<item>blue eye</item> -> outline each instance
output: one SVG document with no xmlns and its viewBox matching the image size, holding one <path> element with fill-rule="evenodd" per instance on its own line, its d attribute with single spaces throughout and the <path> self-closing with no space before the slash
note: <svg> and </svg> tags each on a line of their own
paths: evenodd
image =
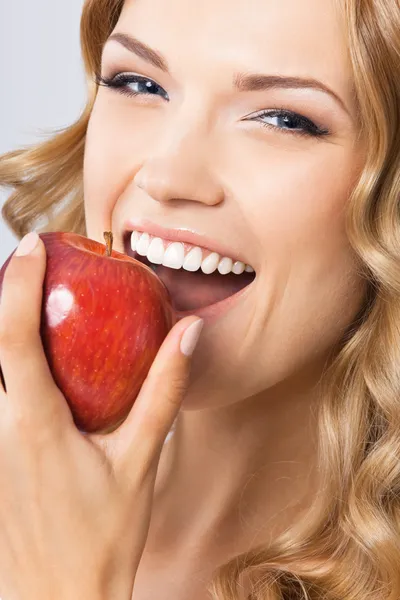
<svg viewBox="0 0 400 600">
<path fill-rule="evenodd" d="M 123 94 L 129 97 L 141 95 L 161 95 L 167 99 L 168 99 L 168 95 L 163 88 L 150 79 L 137 75 L 129 75 L 121 73 L 113 77 L 109 78 L 96 75 L 96 84 L 112 88 L 117 88 L 119 93 Z M 156 93 L 161 90 L 162 94 Z M 130 88 L 133 85 L 135 89 Z"/>
<path fill-rule="evenodd" d="M 329 130 L 319 127 L 309 119 L 297 113 L 283 109 L 277 108 L 269 110 L 265 110 L 260 113 L 251 119 L 259 122 L 262 126 L 286 133 L 314 137 L 321 137 L 330 134 Z M 267 123 L 261 119 L 266 119 L 264 118 L 274 119 L 276 124 Z"/>
<path fill-rule="evenodd" d="M 301 115 L 294 112 L 279 108 L 262 111 L 250 120 L 258 121 L 262 126 L 280 133 L 288 133 L 292 135 L 320 138 L 330 134 L 329 130 L 319 127 L 309 119 Z M 139 75 L 131 74 L 119 73 L 112 77 L 104 77 L 96 73 L 96 84 L 111 88 L 115 88 L 117 92 L 129 97 L 158 95 L 169 101 L 168 93 L 160 86 L 151 79 Z M 262 120 L 266 118 L 275 119 L 276 124 L 271 124 Z"/>
</svg>

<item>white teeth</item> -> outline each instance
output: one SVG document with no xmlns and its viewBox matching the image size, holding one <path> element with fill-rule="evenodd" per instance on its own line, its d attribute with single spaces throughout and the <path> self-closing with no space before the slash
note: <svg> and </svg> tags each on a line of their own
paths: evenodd
<svg viewBox="0 0 400 600">
<path fill-rule="evenodd" d="M 186 256 L 183 263 L 183 267 L 184 269 L 192 272 L 196 271 L 200 268 L 202 261 L 202 250 L 198 247 L 193 247 Z"/>
<path fill-rule="evenodd" d="M 220 256 L 218 253 L 212 252 L 208 257 L 203 260 L 201 264 L 201 268 L 202 272 L 206 274 L 210 274 L 214 272 L 217 268 L 220 260 Z"/>
<path fill-rule="evenodd" d="M 147 257 L 149 261 L 155 264 L 162 264 L 164 256 L 164 248 L 162 239 L 155 237 L 151 242 L 147 253 Z"/>
<path fill-rule="evenodd" d="M 225 257 L 220 260 L 218 267 L 218 270 L 220 274 L 228 274 L 232 269 L 233 260 L 229 258 Z"/>
<path fill-rule="evenodd" d="M 236 261 L 233 265 L 232 270 L 235 274 L 242 274 L 245 268 L 245 264 L 244 263 L 240 261 Z"/>
<path fill-rule="evenodd" d="M 171 268 L 178 269 L 182 268 L 184 260 L 184 247 L 182 243 L 178 242 L 173 242 L 175 243 L 170 244 L 164 254 L 163 262 L 162 263 L 163 265 Z"/>
<path fill-rule="evenodd" d="M 255 271 L 252 267 L 240 261 L 234 261 L 228 257 L 221 257 L 217 252 L 211 252 L 203 261 L 203 250 L 199 247 L 192 247 L 189 252 L 185 255 L 185 248 L 183 243 L 179 242 L 170 243 L 158 237 L 152 237 L 147 233 L 143 233 L 133 230 L 130 241 L 132 250 L 137 252 L 141 256 L 145 256 L 151 263 L 164 266 L 175 269 L 183 269 L 193 272 L 200 270 L 206 274 L 210 274 L 216 271 L 223 275 L 233 272 L 235 274 L 239 275 L 245 271 L 250 273 Z"/>
<path fill-rule="evenodd" d="M 144 256 L 146 256 L 150 245 L 150 238 L 149 234 L 145 233 L 143 233 L 140 238 L 136 245 L 136 251 L 139 255 Z"/>
<path fill-rule="evenodd" d="M 133 231 L 131 237 L 131 249 L 134 251 L 136 251 L 137 242 L 138 242 L 141 236 L 141 235 L 139 232 L 135 231 Z"/>
</svg>

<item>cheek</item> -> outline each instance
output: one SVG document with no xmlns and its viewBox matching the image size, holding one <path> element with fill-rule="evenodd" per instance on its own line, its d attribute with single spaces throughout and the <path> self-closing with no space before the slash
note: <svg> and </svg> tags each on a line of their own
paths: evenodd
<svg viewBox="0 0 400 600">
<path fill-rule="evenodd" d="M 259 275 L 258 290 L 251 323 L 246 323 L 250 364 L 258 364 L 259 387 L 272 385 L 325 354 L 337 341 L 360 309 L 365 293 L 365 283 L 357 276 L 357 261 L 345 234 L 344 210 L 359 173 L 353 151 L 328 144 L 324 151 L 320 143 L 314 153 L 302 151 L 284 155 L 277 150 L 264 167 L 262 177 L 253 172 L 251 195 L 242 193 L 247 203 L 254 239 L 258 239 Z"/>
<path fill-rule="evenodd" d="M 239 198 L 246 198 L 246 210 L 250 211 L 254 237 L 259 241 L 261 256 L 265 254 L 265 261 L 268 266 L 271 251 L 274 257 L 288 258 L 292 261 L 302 263 L 309 258 L 315 257 L 324 262 L 348 251 L 344 227 L 346 204 L 359 175 L 361 167 L 359 158 L 353 148 L 331 144 L 316 144 L 308 150 L 301 147 L 301 141 L 295 150 L 284 151 L 280 148 L 270 148 L 268 157 L 264 156 L 263 165 L 252 160 L 252 171 L 246 170 L 246 180 L 252 180 L 251 192 L 244 181 L 236 191 Z"/>
<path fill-rule="evenodd" d="M 117 201 L 128 188 L 141 165 L 141 159 L 143 155 L 143 140 L 147 139 L 148 127 L 146 127 L 146 137 L 143 131 L 143 119 L 136 117 L 137 125 L 132 121 L 132 116 L 128 117 L 124 110 L 116 110 L 107 98 L 99 95 L 92 111 L 88 127 L 86 138 L 84 160 L 84 192 L 86 219 L 88 236 L 97 239 L 100 231 L 101 241 L 103 224 L 110 219 Z"/>
</svg>

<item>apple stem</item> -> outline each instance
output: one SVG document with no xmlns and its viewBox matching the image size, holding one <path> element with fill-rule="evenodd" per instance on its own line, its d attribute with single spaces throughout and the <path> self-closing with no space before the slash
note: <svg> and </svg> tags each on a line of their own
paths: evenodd
<svg viewBox="0 0 400 600">
<path fill-rule="evenodd" d="M 103 234 L 106 244 L 106 256 L 109 257 L 111 256 L 112 250 L 113 240 L 113 236 L 112 232 L 108 231 L 107 231 L 103 233 Z"/>
</svg>

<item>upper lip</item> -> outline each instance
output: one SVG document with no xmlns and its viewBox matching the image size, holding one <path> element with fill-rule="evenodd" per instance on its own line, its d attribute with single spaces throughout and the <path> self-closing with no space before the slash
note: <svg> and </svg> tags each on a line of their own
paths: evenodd
<svg viewBox="0 0 400 600">
<path fill-rule="evenodd" d="M 185 228 L 166 228 L 159 225 L 146 219 L 131 218 L 126 221 L 124 227 L 124 232 L 136 231 L 145 232 L 150 234 L 167 240 L 180 242 L 202 247 L 212 252 L 216 252 L 222 257 L 227 257 L 241 261 L 252 266 L 240 252 L 225 246 L 218 241 L 202 234 L 198 233 L 193 229 Z"/>
</svg>

